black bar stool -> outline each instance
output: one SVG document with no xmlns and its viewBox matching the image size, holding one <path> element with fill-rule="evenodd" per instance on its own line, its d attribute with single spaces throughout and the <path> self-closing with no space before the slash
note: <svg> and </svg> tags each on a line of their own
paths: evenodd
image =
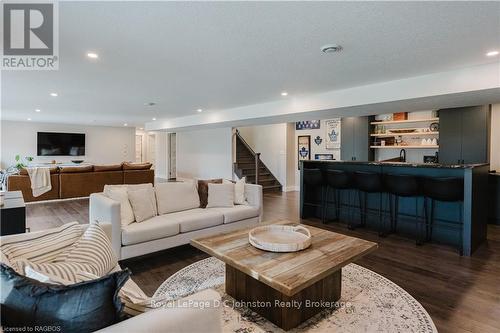
<svg viewBox="0 0 500 333">
<path fill-rule="evenodd" d="M 303 201 L 303 206 L 321 207 L 321 214 L 322 220 L 324 215 L 324 179 L 322 171 L 319 169 L 304 169 L 303 172 L 304 194 Z M 320 198 L 318 202 L 318 200 L 306 202 L 307 191 L 316 191 L 319 189 L 320 191 Z M 303 210 L 301 218 L 305 218 Z"/>
<path fill-rule="evenodd" d="M 442 177 L 440 178 L 425 178 L 423 181 L 423 190 L 425 201 L 424 203 L 426 216 L 426 240 L 428 241 L 432 239 L 432 230 L 434 225 L 437 224 L 434 220 L 434 206 L 435 201 L 448 202 L 459 202 L 459 217 L 458 221 L 440 220 L 446 225 L 459 230 L 460 242 L 459 247 L 460 255 L 463 255 L 463 211 L 464 189 L 463 179 L 455 177 Z M 427 206 L 427 200 L 430 199 L 430 216 L 428 219 Z"/>
<path fill-rule="evenodd" d="M 399 209 L 399 201 L 401 197 L 415 197 L 415 215 L 413 216 L 415 219 L 415 230 L 416 244 L 418 245 L 422 244 L 419 238 L 420 233 L 419 231 L 422 224 L 421 219 L 418 213 L 418 199 L 421 194 L 420 188 L 421 188 L 418 177 L 410 175 L 403 175 L 387 174 L 384 179 L 385 187 L 390 196 L 391 227 L 390 232 L 396 232 L 398 222 L 398 218 L 400 214 Z M 394 197 L 394 210 L 393 207 L 393 201 L 391 197 Z"/>
<path fill-rule="evenodd" d="M 339 220 L 341 206 L 346 205 L 346 206 L 350 205 L 350 191 L 349 194 L 349 199 L 347 204 L 342 203 L 341 192 L 339 191 L 346 190 L 353 190 L 353 185 L 351 176 L 348 172 L 340 170 L 326 170 L 325 173 L 326 190 L 325 197 L 325 206 L 323 218 L 323 223 L 327 223 L 326 217 L 328 208 L 330 203 L 335 204 L 335 220 Z M 333 189 L 333 202 L 328 200 L 329 191 Z"/>
<path fill-rule="evenodd" d="M 355 186 L 358 191 L 359 211 L 361 219 L 361 224 L 352 227 L 362 226 L 362 227 L 366 226 L 366 218 L 368 214 L 367 203 L 367 197 L 369 193 L 379 194 L 378 221 L 378 230 L 381 235 L 383 231 L 382 224 L 382 199 L 384 191 L 383 181 L 381 174 L 372 172 L 362 172 L 358 171 L 353 174 L 354 182 Z"/>
</svg>

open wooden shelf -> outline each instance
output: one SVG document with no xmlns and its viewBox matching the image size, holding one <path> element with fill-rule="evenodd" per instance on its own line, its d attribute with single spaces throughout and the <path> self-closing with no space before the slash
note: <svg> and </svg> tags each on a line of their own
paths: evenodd
<svg viewBox="0 0 500 333">
<path fill-rule="evenodd" d="M 369 123 L 372 125 L 376 125 L 395 124 L 413 123 L 420 122 L 439 122 L 439 118 L 429 118 L 427 119 L 418 119 L 410 120 L 384 121 L 376 121 Z"/>
<path fill-rule="evenodd" d="M 375 137 L 385 137 L 404 136 L 420 136 L 435 135 L 439 135 L 439 132 L 415 132 L 411 133 L 396 133 L 376 134 L 370 134 L 370 136 Z"/>
<path fill-rule="evenodd" d="M 438 149 L 439 147 L 439 145 L 421 145 L 405 146 L 397 145 L 399 146 L 393 145 L 386 146 L 388 145 L 384 146 L 370 146 L 370 148 L 377 149 Z"/>
</svg>

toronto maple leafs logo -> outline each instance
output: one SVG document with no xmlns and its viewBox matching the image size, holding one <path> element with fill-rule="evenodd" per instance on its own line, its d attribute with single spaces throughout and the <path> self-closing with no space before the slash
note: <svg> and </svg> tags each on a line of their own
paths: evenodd
<svg viewBox="0 0 500 333">
<path fill-rule="evenodd" d="M 308 155 L 309 150 L 307 148 L 303 147 L 301 147 L 299 151 L 300 156 L 303 158 L 307 157 Z"/>
<path fill-rule="evenodd" d="M 323 139 L 319 136 L 317 136 L 314 140 L 317 145 L 320 145 L 322 143 Z"/>
<path fill-rule="evenodd" d="M 329 133 L 328 134 L 330 141 L 334 142 L 338 141 L 338 134 L 333 128 L 332 131 Z"/>
</svg>

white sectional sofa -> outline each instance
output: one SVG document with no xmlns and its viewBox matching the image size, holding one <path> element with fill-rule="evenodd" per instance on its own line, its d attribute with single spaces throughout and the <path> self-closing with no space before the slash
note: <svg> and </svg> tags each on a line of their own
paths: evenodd
<svg viewBox="0 0 500 333">
<path fill-rule="evenodd" d="M 90 196 L 90 202 L 89 217 L 91 222 L 95 221 L 112 224 L 112 242 L 113 248 L 119 260 L 138 256 L 189 243 L 191 239 L 221 233 L 257 224 L 262 219 L 262 185 L 245 184 L 245 193 L 247 204 L 228 207 L 198 208 L 199 204 L 194 207 L 155 216 L 140 223 L 136 222 L 123 226 L 121 222 L 120 203 L 107 197 L 102 193 L 95 193 Z M 171 193 L 169 200 L 180 202 L 177 206 L 182 207 L 183 194 Z M 157 208 L 160 208 L 160 201 Z"/>
</svg>

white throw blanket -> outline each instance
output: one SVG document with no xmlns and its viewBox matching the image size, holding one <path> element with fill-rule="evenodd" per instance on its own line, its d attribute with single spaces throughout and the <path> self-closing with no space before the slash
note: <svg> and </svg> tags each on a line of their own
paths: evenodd
<svg viewBox="0 0 500 333">
<path fill-rule="evenodd" d="M 50 169 L 45 167 L 36 167 L 32 168 L 26 168 L 30 179 L 33 197 L 37 197 L 51 190 L 52 189 L 51 184 L 50 173 Z"/>
</svg>

